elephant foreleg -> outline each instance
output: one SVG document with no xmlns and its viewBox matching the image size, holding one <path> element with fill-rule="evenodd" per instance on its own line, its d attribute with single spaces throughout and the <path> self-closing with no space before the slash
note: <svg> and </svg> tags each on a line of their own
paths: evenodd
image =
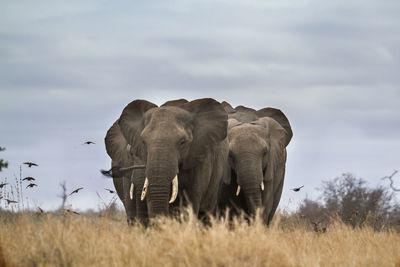
<svg viewBox="0 0 400 267">
<path fill-rule="evenodd" d="M 266 180 L 264 193 L 263 196 L 263 209 L 264 207 L 263 214 L 263 219 L 266 224 L 270 223 L 269 222 L 268 220 L 269 216 L 270 213 L 273 208 L 273 191 L 274 193 L 273 182 L 271 178 L 270 180 Z"/>
<path fill-rule="evenodd" d="M 268 225 L 271 221 L 275 213 L 277 208 L 280 201 L 281 196 L 283 187 L 283 178 L 280 183 L 276 189 L 276 190 L 274 193 L 273 199 L 273 203 L 272 208 L 268 216 L 268 220 L 267 223 Z"/>
<path fill-rule="evenodd" d="M 149 217 L 148 214 L 147 199 L 146 199 L 142 201 L 141 199 L 143 184 L 144 186 L 145 176 L 143 172 L 142 174 L 137 177 L 134 182 L 135 182 L 135 188 L 134 197 L 136 200 L 136 217 L 138 221 L 147 226 Z"/>
<path fill-rule="evenodd" d="M 124 191 L 123 189 L 124 197 L 124 204 L 126 212 L 128 224 L 130 224 L 134 222 L 136 215 L 136 207 L 135 198 L 131 199 L 130 196 L 131 177 L 123 177 L 123 185 Z"/>
</svg>

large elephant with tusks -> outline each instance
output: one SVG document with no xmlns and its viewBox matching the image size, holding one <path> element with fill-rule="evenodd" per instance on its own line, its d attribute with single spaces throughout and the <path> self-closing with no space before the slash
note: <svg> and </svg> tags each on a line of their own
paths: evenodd
<svg viewBox="0 0 400 267">
<path fill-rule="evenodd" d="M 221 103 L 209 98 L 204 98 L 189 102 L 183 99 L 170 101 L 159 107 L 152 103 L 145 100 L 135 100 L 126 106 L 115 126 L 120 132 L 118 138 L 123 137 L 126 142 L 117 147 L 113 136 L 107 134 L 105 140 L 107 151 L 115 150 L 119 153 L 108 153 L 118 167 L 126 167 L 137 165 L 142 165 L 146 168 L 133 170 L 124 174 L 121 194 L 124 198 L 128 219 L 133 220 L 137 217 L 141 220 L 147 217 L 152 218 L 158 215 L 168 215 L 178 195 L 181 203 L 189 203 L 192 207 L 195 214 L 200 216 L 214 212 L 217 206 L 218 190 L 222 180 L 228 155 L 227 130 L 227 113 Z M 127 151 L 129 155 L 128 162 L 122 161 L 120 155 L 124 155 Z M 131 200 L 131 207 L 127 204 Z"/>
</svg>

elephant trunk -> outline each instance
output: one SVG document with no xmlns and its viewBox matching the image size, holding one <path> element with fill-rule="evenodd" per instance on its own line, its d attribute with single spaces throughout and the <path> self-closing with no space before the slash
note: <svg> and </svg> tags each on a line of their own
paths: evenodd
<svg viewBox="0 0 400 267">
<path fill-rule="evenodd" d="M 148 197 L 149 197 L 148 203 L 149 207 L 149 218 L 153 218 L 160 215 L 168 215 L 169 211 L 169 201 L 170 187 L 169 185 L 165 185 L 151 184 L 150 182 L 149 189 L 149 193 Z"/>
<path fill-rule="evenodd" d="M 173 180 L 176 181 L 177 186 L 177 178 L 174 180 L 178 172 L 178 158 L 174 156 L 170 149 L 149 149 L 146 171 L 148 181 L 147 196 L 146 196 L 148 205 L 149 217 L 152 218 L 159 215 L 167 215 L 169 212 L 169 204 L 171 197 L 171 191 Z"/>
<path fill-rule="evenodd" d="M 245 160 L 240 161 L 239 165 L 236 167 L 237 179 L 238 185 L 242 188 L 242 192 L 244 195 L 246 201 L 248 213 L 253 216 L 256 214 L 257 208 L 262 208 L 262 191 L 264 190 L 263 179 L 262 165 L 260 160 L 255 159 L 248 155 Z"/>
<path fill-rule="evenodd" d="M 253 183 L 249 184 L 245 184 L 241 187 L 243 187 L 243 193 L 244 193 L 247 206 L 248 213 L 253 216 L 257 213 L 257 209 L 262 207 L 262 198 L 261 191 L 260 187 L 256 185 Z"/>
</svg>

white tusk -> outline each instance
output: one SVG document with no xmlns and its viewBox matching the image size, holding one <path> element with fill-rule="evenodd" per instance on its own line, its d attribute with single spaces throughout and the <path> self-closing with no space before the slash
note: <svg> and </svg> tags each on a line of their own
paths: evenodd
<svg viewBox="0 0 400 267">
<path fill-rule="evenodd" d="M 238 196 L 240 192 L 241 188 L 240 185 L 238 185 L 236 193 L 236 196 Z"/>
<path fill-rule="evenodd" d="M 132 200 L 133 199 L 134 187 L 134 183 L 131 183 L 130 190 L 130 199 Z"/>
<path fill-rule="evenodd" d="M 177 196 L 178 192 L 178 176 L 176 175 L 172 181 L 172 193 L 171 197 L 169 201 L 169 203 L 173 203 L 175 200 Z"/>
<path fill-rule="evenodd" d="M 262 191 L 264 191 L 264 182 L 262 180 L 262 183 L 260 185 Z"/>
<path fill-rule="evenodd" d="M 149 183 L 148 178 L 146 177 L 144 185 L 142 191 L 141 197 L 141 201 L 143 201 L 147 193 L 147 191 Z"/>
<path fill-rule="evenodd" d="M 131 145 L 129 144 L 127 144 L 126 148 L 128 152 L 130 151 L 131 147 Z"/>
</svg>

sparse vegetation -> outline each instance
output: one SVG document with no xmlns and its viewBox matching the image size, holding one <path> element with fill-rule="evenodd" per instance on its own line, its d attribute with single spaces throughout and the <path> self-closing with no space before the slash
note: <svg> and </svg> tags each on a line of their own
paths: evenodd
<svg viewBox="0 0 400 267">
<path fill-rule="evenodd" d="M 24 194 L 24 190 L 23 186 L 22 169 L 19 165 L 19 176 L 14 175 L 14 181 L 9 181 L 6 176 L 0 184 L 1 185 L 0 190 L 0 210 L 2 206 L 6 209 L 9 209 L 14 212 L 21 211 L 25 210 Z"/>
<path fill-rule="evenodd" d="M 361 227 L 367 224 L 376 230 L 380 230 L 386 227 L 394 227 L 400 230 L 400 206 L 395 200 L 394 192 L 385 187 L 379 186 L 374 188 L 368 187 L 367 183 L 363 179 L 354 177 L 351 173 L 346 173 L 341 176 L 331 180 L 322 182 L 320 201 L 304 199 L 299 208 L 298 213 L 312 223 L 318 223 L 325 226 L 331 222 L 332 218 L 338 217 L 345 223 L 355 227 Z"/>
</svg>

